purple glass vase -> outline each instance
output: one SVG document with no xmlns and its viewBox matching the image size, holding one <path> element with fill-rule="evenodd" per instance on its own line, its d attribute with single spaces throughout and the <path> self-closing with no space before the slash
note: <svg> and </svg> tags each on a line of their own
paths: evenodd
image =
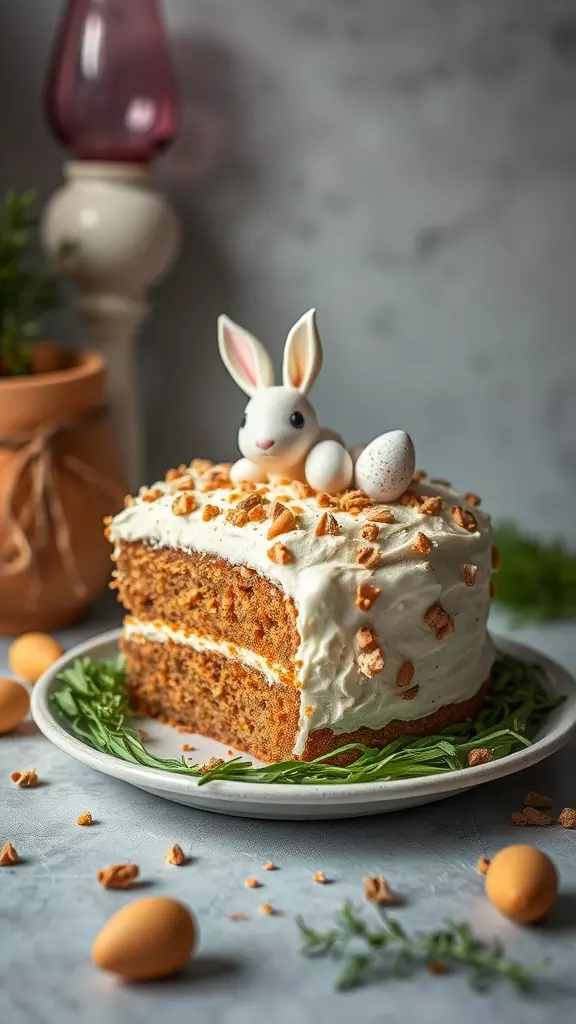
<svg viewBox="0 0 576 1024">
<path fill-rule="evenodd" d="M 48 121 L 57 138 L 81 160 L 147 163 L 174 139 L 178 128 L 178 100 L 168 41 L 156 0 L 68 0 L 57 38 L 47 82 L 46 99 Z"/>
</svg>

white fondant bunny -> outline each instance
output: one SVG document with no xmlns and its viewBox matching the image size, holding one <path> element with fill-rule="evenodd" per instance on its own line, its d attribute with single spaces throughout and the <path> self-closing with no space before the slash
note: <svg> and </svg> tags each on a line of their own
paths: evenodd
<svg viewBox="0 0 576 1024">
<path fill-rule="evenodd" d="M 238 434 L 238 444 L 243 457 L 232 466 L 232 480 L 237 481 L 267 482 L 283 477 L 308 483 L 316 491 L 337 493 L 351 486 L 354 482 L 376 500 L 390 501 L 402 494 L 410 482 L 414 468 L 414 450 L 409 436 L 404 431 L 392 431 L 379 437 L 364 448 L 349 452 L 338 434 L 319 425 L 313 407 L 306 397 L 322 366 L 322 350 L 316 326 L 314 310 L 309 310 L 290 330 L 284 350 L 283 386 L 275 386 L 272 362 L 265 348 L 256 338 L 224 316 L 218 318 L 218 335 L 220 354 L 230 374 L 242 390 L 250 396 Z"/>
</svg>

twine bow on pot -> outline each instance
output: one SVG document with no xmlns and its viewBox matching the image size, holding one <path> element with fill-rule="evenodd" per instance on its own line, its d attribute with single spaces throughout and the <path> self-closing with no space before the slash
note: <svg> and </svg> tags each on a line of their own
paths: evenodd
<svg viewBox="0 0 576 1024">
<path fill-rule="evenodd" d="M 8 537 L 4 551 L 0 550 L 0 576 L 15 576 L 32 568 L 35 575 L 36 588 L 34 597 L 38 599 L 41 587 L 39 556 L 47 546 L 52 528 L 55 544 L 73 589 L 74 596 L 81 600 L 87 596 L 87 588 L 82 579 L 72 545 L 70 530 L 54 470 L 55 460 L 54 443 L 60 436 L 77 431 L 91 425 L 105 415 L 106 409 L 101 407 L 70 421 L 47 425 L 25 434 L 0 437 L 0 447 L 18 452 L 19 458 L 13 479 L 4 498 L 4 514 Z M 58 464 L 81 481 L 94 487 L 111 500 L 113 508 L 121 505 L 123 494 L 113 480 L 98 472 L 75 454 L 57 455 Z M 21 507 L 17 508 L 17 493 L 28 473 L 30 481 L 29 495 Z"/>
</svg>

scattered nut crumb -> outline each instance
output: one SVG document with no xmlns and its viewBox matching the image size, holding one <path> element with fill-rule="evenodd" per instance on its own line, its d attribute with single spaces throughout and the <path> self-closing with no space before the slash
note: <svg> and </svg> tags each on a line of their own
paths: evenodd
<svg viewBox="0 0 576 1024">
<path fill-rule="evenodd" d="M 131 887 L 132 883 L 139 875 L 139 866 L 133 863 L 127 863 L 118 865 L 110 865 L 98 871 L 96 875 L 97 880 L 104 888 L 121 889 L 126 889 Z"/>
<path fill-rule="evenodd" d="M 361 565 L 365 568 L 374 568 L 379 564 L 381 556 L 381 548 L 377 545 L 370 545 L 357 549 L 356 558 L 356 563 Z"/>
<path fill-rule="evenodd" d="M 411 546 L 414 551 L 426 555 L 430 554 L 433 547 L 432 543 L 428 537 L 421 532 L 418 531 Z"/>
<path fill-rule="evenodd" d="M 467 492 L 464 496 L 465 501 L 469 504 L 476 507 L 480 506 L 481 502 L 481 498 L 476 494 L 472 492 Z"/>
<path fill-rule="evenodd" d="M 533 792 L 534 791 L 529 791 L 526 795 L 524 801 L 524 806 L 540 809 L 545 809 L 553 807 L 553 801 L 551 797 Z"/>
<path fill-rule="evenodd" d="M 317 504 L 321 507 L 330 507 L 338 503 L 328 494 L 324 492 L 319 492 L 316 497 Z"/>
<path fill-rule="evenodd" d="M 186 863 L 187 859 L 180 845 L 175 842 L 167 852 L 165 856 L 166 861 L 175 866 L 181 866 Z"/>
<path fill-rule="evenodd" d="M 566 829 L 576 829 L 576 809 L 568 807 L 566 807 L 561 812 L 558 818 L 558 821 L 561 826 Z"/>
<path fill-rule="evenodd" d="M 18 863 L 20 859 L 14 846 L 9 841 L 3 844 L 0 850 L 0 866 L 12 866 Z"/>
<path fill-rule="evenodd" d="M 459 504 L 451 507 L 451 515 L 454 522 L 460 527 L 468 531 L 473 533 L 478 530 L 478 526 L 477 521 L 473 513 L 468 510 L 463 508 Z"/>
<path fill-rule="evenodd" d="M 182 744 L 181 749 L 183 751 L 191 751 L 195 750 L 195 747 L 187 743 L 183 743 L 185 744 Z"/>
<path fill-rule="evenodd" d="M 552 824 L 552 817 L 543 813 L 538 809 L 530 807 L 526 807 L 520 812 L 516 812 L 511 815 L 510 822 L 515 825 L 522 826 L 547 826 Z"/>
<path fill-rule="evenodd" d="M 478 859 L 476 867 L 478 873 L 482 875 L 486 875 L 490 864 L 490 860 L 485 856 L 483 856 Z"/>
<path fill-rule="evenodd" d="M 85 812 L 78 817 L 77 822 L 78 826 L 91 826 L 93 823 L 93 818 L 91 812 Z"/>
<path fill-rule="evenodd" d="M 231 913 L 228 915 L 230 920 L 235 921 L 248 920 L 249 918 L 248 914 L 244 913 Z"/>
<path fill-rule="evenodd" d="M 384 660 L 381 651 L 376 648 L 375 650 L 361 653 L 357 656 L 357 662 L 358 668 L 362 675 L 368 678 L 372 678 L 384 669 Z"/>
<path fill-rule="evenodd" d="M 267 552 L 267 557 L 273 562 L 277 564 L 289 564 L 293 562 L 293 556 L 289 549 L 281 542 L 276 542 Z"/>
<path fill-rule="evenodd" d="M 272 871 L 277 870 L 276 866 L 273 862 L 269 861 L 264 864 L 264 870 L 268 871 Z"/>
<path fill-rule="evenodd" d="M 184 476 L 187 471 L 187 466 L 181 463 L 178 468 L 174 469 L 169 469 L 166 473 L 164 478 L 166 482 L 172 482 Z"/>
<path fill-rule="evenodd" d="M 321 884 L 327 884 L 329 881 L 325 875 L 323 871 L 318 871 L 314 873 L 313 878 L 314 882 Z"/>
<path fill-rule="evenodd" d="M 294 481 L 292 485 L 295 492 L 298 497 L 302 499 L 311 497 L 314 495 L 314 491 L 312 487 L 308 484 L 300 481 Z"/>
<path fill-rule="evenodd" d="M 400 667 L 397 673 L 396 680 L 397 687 L 407 687 L 412 681 L 414 674 L 414 667 L 412 661 L 405 661 Z"/>
<path fill-rule="evenodd" d="M 193 479 L 189 476 L 185 476 L 180 479 L 176 481 L 171 484 L 170 489 L 172 492 L 179 491 L 193 491 L 195 488 L 195 484 Z"/>
<path fill-rule="evenodd" d="M 252 877 L 250 877 L 245 880 L 245 887 L 250 889 L 259 888 L 261 884 L 258 880 Z"/>
<path fill-rule="evenodd" d="M 380 875 L 369 876 L 365 879 L 363 892 L 364 898 L 368 901 L 382 906 L 395 904 L 398 900 L 386 880 Z"/>
<path fill-rule="evenodd" d="M 274 539 L 280 535 L 286 533 L 293 531 L 296 527 L 296 519 L 290 509 L 280 506 L 282 510 L 273 520 L 266 537 L 270 540 Z"/>
<path fill-rule="evenodd" d="M 274 907 L 269 903 L 261 903 L 258 909 L 261 914 L 274 914 L 275 912 Z"/>
<path fill-rule="evenodd" d="M 418 508 L 419 513 L 426 515 L 436 516 L 441 514 L 443 506 L 442 498 L 438 496 L 431 496 L 424 499 L 421 503 Z"/>
<path fill-rule="evenodd" d="M 492 753 L 487 748 L 475 748 L 470 750 L 467 757 L 467 761 L 468 767 L 472 767 L 490 762 L 494 759 Z"/>
<path fill-rule="evenodd" d="M 212 504 L 206 504 L 203 509 L 201 517 L 203 521 L 209 521 L 215 518 L 221 514 L 221 510 L 219 506 Z"/>
<path fill-rule="evenodd" d="M 20 788 L 29 788 L 37 786 L 39 783 L 39 779 L 35 769 L 27 770 L 23 772 L 16 771 L 11 773 L 11 778 Z"/>
<path fill-rule="evenodd" d="M 369 611 L 373 604 L 377 599 L 381 592 L 380 588 L 370 584 L 360 584 L 356 590 L 356 607 L 360 610 L 365 612 Z"/>
<path fill-rule="evenodd" d="M 216 768 L 220 767 L 225 763 L 223 759 L 214 757 L 212 757 L 207 761 L 199 767 L 200 774 L 206 774 Z"/>
<path fill-rule="evenodd" d="M 330 512 L 324 512 L 320 517 L 316 526 L 315 531 L 315 536 L 322 536 L 329 535 L 336 536 L 340 535 L 340 528 L 336 519 Z"/>
<path fill-rule="evenodd" d="M 248 512 L 249 521 L 259 523 L 266 521 L 267 516 L 266 510 L 263 505 L 259 505 L 254 507 Z"/>
<path fill-rule="evenodd" d="M 359 628 L 356 633 L 356 639 L 358 646 L 361 650 L 365 650 L 377 644 L 377 636 L 372 626 L 370 625 L 366 625 Z"/>
<path fill-rule="evenodd" d="M 362 538 L 370 542 L 374 542 L 377 540 L 379 533 L 379 527 L 377 523 L 373 522 L 364 524 L 361 530 L 361 534 Z"/>
<path fill-rule="evenodd" d="M 186 516 L 195 510 L 197 506 L 196 499 L 188 493 L 182 493 L 172 502 L 171 511 L 176 516 Z"/>
<path fill-rule="evenodd" d="M 442 961 L 430 961 L 426 964 L 426 968 L 428 972 L 434 975 L 443 975 L 448 973 L 448 967 L 446 963 Z"/>
<path fill-rule="evenodd" d="M 464 582 L 467 587 L 471 587 L 475 585 L 478 571 L 478 566 L 471 564 L 462 564 L 461 569 L 462 577 Z"/>
<path fill-rule="evenodd" d="M 387 524 L 391 524 L 396 521 L 393 511 L 385 505 L 376 505 L 368 510 L 366 514 L 366 519 L 372 522 Z"/>
<path fill-rule="evenodd" d="M 155 502 L 159 498 L 163 495 L 163 491 L 158 488 L 149 491 L 145 491 L 139 495 L 142 501 L 149 503 Z"/>
<path fill-rule="evenodd" d="M 442 639 L 454 630 L 454 622 L 449 613 L 438 604 L 433 604 L 424 615 L 424 623 L 431 629 L 435 631 L 437 639 Z"/>
</svg>

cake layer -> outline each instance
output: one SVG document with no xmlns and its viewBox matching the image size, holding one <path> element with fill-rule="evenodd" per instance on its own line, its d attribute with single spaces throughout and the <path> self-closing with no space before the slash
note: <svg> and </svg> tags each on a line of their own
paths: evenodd
<svg viewBox="0 0 576 1024">
<path fill-rule="evenodd" d="M 188 630 L 213 640 L 231 643 L 253 651 L 269 661 L 284 667 L 287 681 L 293 681 L 295 657 L 300 643 L 294 604 L 275 584 L 244 566 L 235 566 L 211 555 L 157 548 L 138 542 L 121 542 L 118 549 L 117 566 L 120 599 L 127 610 L 138 619 L 151 622 L 161 620 L 184 632 Z"/>
<path fill-rule="evenodd" d="M 136 627 L 122 641 L 131 698 L 140 712 L 212 738 L 236 749 L 245 751 L 268 763 L 292 759 L 299 726 L 300 704 L 298 691 L 294 687 L 267 679 L 259 670 L 227 657 L 219 651 L 196 650 L 189 644 L 153 641 L 137 634 Z M 300 759 L 309 760 L 349 743 L 359 742 L 373 747 L 381 746 L 401 735 L 423 736 L 435 733 L 447 726 L 479 714 L 489 683 L 485 684 L 468 700 L 443 707 L 434 713 L 408 722 L 393 720 L 381 729 L 362 728 L 338 735 L 329 729 L 321 729 L 310 733 Z M 340 763 L 348 763 L 356 758 L 353 754 L 340 759 Z"/>
</svg>

